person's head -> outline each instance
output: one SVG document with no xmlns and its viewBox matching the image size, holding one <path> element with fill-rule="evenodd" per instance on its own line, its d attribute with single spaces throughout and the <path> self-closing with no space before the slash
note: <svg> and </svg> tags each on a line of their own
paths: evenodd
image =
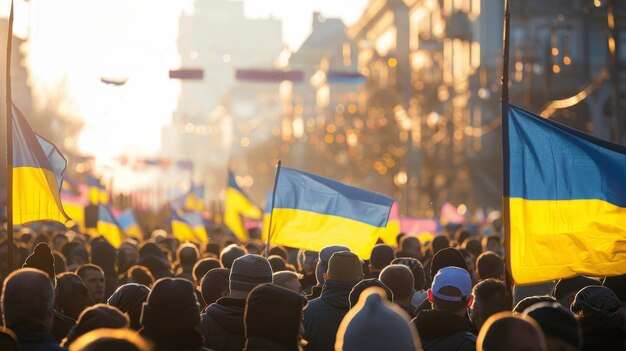
<svg viewBox="0 0 626 351">
<path fill-rule="evenodd" d="M 602 285 L 610 289 L 614 292 L 621 302 L 623 307 L 626 307 L 626 274 L 622 274 L 624 275 L 606 277 L 603 281 Z"/>
<path fill-rule="evenodd" d="M 476 351 L 543 351 L 547 350 L 544 336 L 542 331 L 538 324 L 531 318 L 523 315 L 519 316 L 514 316 L 509 312 L 501 312 L 489 317 L 481 329 L 477 338 L 476 347 Z"/>
<path fill-rule="evenodd" d="M 287 261 L 283 258 L 280 256 L 276 255 L 272 255 L 267 258 L 269 262 L 273 272 L 277 272 L 284 271 L 288 270 L 287 265 Z"/>
<path fill-rule="evenodd" d="M 68 269 L 72 270 L 82 265 L 89 263 L 89 258 L 88 253 L 83 244 L 73 241 L 75 242 L 69 242 L 63 246 L 61 251 L 66 259 Z"/>
<path fill-rule="evenodd" d="M 457 267 L 444 267 L 438 271 L 433 280 L 432 288 L 428 290 L 428 298 L 432 305 L 434 310 L 439 310 L 451 312 L 464 316 L 467 312 L 467 308 L 471 306 L 473 301 L 473 297 L 471 293 L 472 289 L 472 282 L 469 273 L 464 269 Z"/>
<path fill-rule="evenodd" d="M 397 258 L 392 261 L 392 264 L 399 264 L 407 266 L 411 271 L 413 275 L 414 285 L 414 289 L 417 291 L 421 291 L 425 289 L 426 282 L 425 278 L 425 274 L 423 266 L 420 261 L 414 258 L 403 257 L 401 258 Z"/>
<path fill-rule="evenodd" d="M 513 314 L 520 314 L 530 307 L 536 304 L 546 302 L 551 303 L 558 302 L 554 297 L 547 295 L 541 295 L 539 296 L 533 296 L 527 297 L 518 302 L 513 309 Z"/>
<path fill-rule="evenodd" d="M 351 282 L 355 284 L 363 278 L 363 270 L 361 262 L 357 255 L 349 251 L 342 251 L 333 253 L 328 263 L 328 272 L 324 274 L 324 281 L 331 280 L 343 282 Z"/>
<path fill-rule="evenodd" d="M 147 286 L 133 283 L 129 283 L 121 286 L 110 296 L 107 302 L 110 305 L 117 308 L 128 315 L 130 320 L 130 328 L 137 330 L 141 329 L 140 318 L 143 304 L 146 300 L 150 290 Z"/>
<path fill-rule="evenodd" d="M 528 297 L 543 296 L 547 295 L 552 296 L 554 289 L 554 282 L 546 282 L 542 283 L 523 285 L 514 285 L 513 290 L 513 304 L 516 305 L 523 299 Z M 520 313 L 524 311 L 522 310 Z"/>
<path fill-rule="evenodd" d="M 419 260 L 422 256 L 422 247 L 421 243 L 417 237 L 418 236 L 406 234 L 400 239 L 399 246 L 399 252 L 401 252 L 403 256 L 411 257 Z"/>
<path fill-rule="evenodd" d="M 491 236 L 487 236 L 483 237 L 482 244 L 484 252 L 485 251 L 491 251 L 497 253 L 497 254 L 502 256 L 504 252 L 501 242 L 500 237 L 495 235 L 489 235 Z"/>
<path fill-rule="evenodd" d="M 51 236 L 50 243 L 54 249 L 59 250 L 61 250 L 64 245 L 69 241 L 68 237 L 63 233 L 57 233 Z"/>
<path fill-rule="evenodd" d="M 65 341 L 64 346 L 67 347 L 73 343 L 77 338 L 86 333 L 101 328 L 120 329 L 129 327 L 129 317 L 115 307 L 104 304 L 97 304 L 84 310 L 80 315 L 75 325 L 70 330 Z"/>
<path fill-rule="evenodd" d="M 318 284 L 323 284 L 325 280 L 324 275 L 328 270 L 328 263 L 331 257 L 335 252 L 346 251 L 351 251 L 348 247 L 340 245 L 332 245 L 323 248 L 319 253 L 318 260 L 315 273 Z"/>
<path fill-rule="evenodd" d="M 156 281 L 146 300 L 142 307 L 140 322 L 146 332 L 150 334 L 165 332 L 169 333 L 182 331 L 193 330 L 200 324 L 200 309 L 197 301 L 193 284 L 188 280 L 180 278 L 163 278 Z"/>
<path fill-rule="evenodd" d="M 379 272 L 381 271 L 392 262 L 395 257 L 395 253 L 393 248 L 389 245 L 385 244 L 378 244 L 374 246 L 371 252 L 370 261 L 370 272 Z"/>
<path fill-rule="evenodd" d="M 220 254 L 220 261 L 223 267 L 229 269 L 232 267 L 233 263 L 236 259 L 245 255 L 246 254 L 245 250 L 241 248 L 235 244 L 231 244 L 223 249 Z"/>
<path fill-rule="evenodd" d="M 478 329 L 479 329 L 490 316 L 506 310 L 505 286 L 502 281 L 491 278 L 489 278 L 478 283 L 473 289 L 474 300 L 472 305 L 470 317 Z"/>
<path fill-rule="evenodd" d="M 598 285 L 602 284 L 597 280 L 583 276 L 577 276 L 567 279 L 562 279 L 557 282 L 555 286 L 554 292 L 554 296 L 561 305 L 568 310 L 572 303 L 576 294 L 582 289 L 587 286 Z"/>
<path fill-rule="evenodd" d="M 469 272 L 465 259 L 458 249 L 449 247 L 448 247 L 441 250 L 435 254 L 431 262 L 430 275 L 431 282 L 439 270 L 445 267 L 456 267 L 461 268 Z"/>
<path fill-rule="evenodd" d="M 56 284 L 56 277 L 54 260 L 54 256 L 53 256 L 49 246 L 45 243 L 39 243 L 35 248 L 30 256 L 27 257 L 22 267 L 25 268 L 33 268 L 38 269 L 45 272 L 50 278 L 54 287 Z"/>
<path fill-rule="evenodd" d="M 53 250 L 52 249 L 52 253 L 54 258 L 55 273 L 57 274 L 67 272 L 67 263 L 65 258 L 59 251 Z"/>
<path fill-rule="evenodd" d="M 144 285 L 148 287 L 151 287 L 155 280 L 154 276 L 152 274 L 149 269 L 143 266 L 139 265 L 135 265 L 128 269 L 127 274 L 129 283 L 134 283 Z"/>
<path fill-rule="evenodd" d="M 381 271 L 379 278 L 381 282 L 392 290 L 395 303 L 402 303 L 410 305 L 414 290 L 413 276 L 409 268 L 403 265 L 394 264 L 388 266 Z"/>
<path fill-rule="evenodd" d="M 190 268 L 194 266 L 200 255 L 198 248 L 194 244 L 190 243 L 183 243 L 178 247 L 177 252 L 177 256 L 181 266 Z"/>
<path fill-rule="evenodd" d="M 370 351 L 379 350 L 414 351 L 422 349 L 419 337 L 414 327 L 405 312 L 387 301 L 385 294 L 381 289 L 374 287 L 365 290 L 354 307 L 343 318 L 336 335 L 335 350 L 348 351 Z"/>
<path fill-rule="evenodd" d="M 353 287 L 349 295 L 350 308 L 353 308 L 357 303 L 362 293 L 367 289 L 373 287 L 377 287 L 382 289 L 388 301 L 394 303 L 394 298 L 392 290 L 375 277 L 371 279 L 366 279 L 362 280 Z"/>
<path fill-rule="evenodd" d="M 220 298 L 225 297 L 229 295 L 229 280 L 230 270 L 226 268 L 215 268 L 208 271 L 201 280 L 201 291 L 202 297 L 207 306 L 215 302 Z"/>
<path fill-rule="evenodd" d="M 283 246 L 279 245 L 272 245 L 269 252 L 269 256 L 273 256 L 274 255 L 279 256 L 286 260 L 288 259 L 288 253 L 287 249 Z"/>
<path fill-rule="evenodd" d="M 273 273 L 270 265 L 266 258 L 258 255 L 248 254 L 234 260 L 230 271 L 229 282 L 229 297 L 236 299 L 245 299 L 252 289 L 258 285 L 265 283 L 271 283 Z"/>
<path fill-rule="evenodd" d="M 454 238 L 460 247 L 461 246 L 462 246 L 466 240 L 468 240 L 472 235 L 470 231 L 467 228 L 463 227 L 459 227 L 455 232 L 454 234 Z"/>
<path fill-rule="evenodd" d="M 127 329 L 113 329 L 103 328 L 91 331 L 81 336 L 70 345 L 69 351 L 109 351 L 113 350 L 118 351 L 149 351 L 153 350 L 152 345 L 137 333 Z"/>
<path fill-rule="evenodd" d="M 215 268 L 222 268 L 221 262 L 215 258 L 205 258 L 198 260 L 195 264 L 193 268 L 193 278 L 197 285 L 200 285 L 201 280 L 208 271 Z"/>
<path fill-rule="evenodd" d="M 318 255 L 317 252 L 300 249 L 297 256 L 298 271 L 306 275 L 309 275 L 315 272 L 316 267 L 318 259 Z"/>
<path fill-rule="evenodd" d="M 286 288 L 299 294 L 303 294 L 302 286 L 299 280 L 302 276 L 297 273 L 289 271 L 282 271 L 273 273 L 272 279 L 272 283 L 279 286 Z"/>
<path fill-rule="evenodd" d="M 437 235 L 433 240 L 431 246 L 432 253 L 433 255 L 437 254 L 440 250 L 451 247 L 450 246 L 450 242 L 448 236 L 441 234 L 442 235 Z"/>
<path fill-rule="evenodd" d="M 579 323 L 571 312 L 557 303 L 550 303 L 544 302 L 532 306 L 525 310 L 524 314 L 533 318 L 540 326 L 545 336 L 548 350 L 576 351 L 583 348 L 582 338 L 583 338 L 582 330 Z"/>
<path fill-rule="evenodd" d="M 115 275 L 115 264 L 117 260 L 117 249 L 110 244 L 104 237 L 97 237 L 92 240 L 91 245 L 91 263 L 100 266 L 107 276 L 111 275 Z"/>
<path fill-rule="evenodd" d="M 490 278 L 501 280 L 504 280 L 504 262 L 502 258 L 495 253 L 490 251 L 486 251 L 479 256 L 476 262 L 476 273 L 479 280 L 482 280 Z"/>
<path fill-rule="evenodd" d="M 95 303 L 104 302 L 105 298 L 105 282 L 104 273 L 102 269 L 98 266 L 94 264 L 86 264 L 81 266 L 76 270 L 76 274 L 83 280 L 91 298 Z"/>
<path fill-rule="evenodd" d="M 613 291 L 603 286 L 587 286 L 579 291 L 576 295 L 570 309 L 577 317 L 580 321 L 591 320 L 598 321 L 602 319 L 606 321 L 613 320 L 613 318 L 622 319 L 618 322 L 622 325 L 624 317 L 616 313 L 621 307 L 621 303 Z"/>
<path fill-rule="evenodd" d="M 289 351 L 295 351 L 299 350 L 299 334 L 302 321 L 302 311 L 305 304 L 305 299 L 299 294 L 290 290 L 271 284 L 262 284 L 254 288 L 248 295 L 244 314 L 245 334 L 247 340 L 253 338 L 270 340 L 280 346 L 282 350 Z M 268 323 L 271 319 L 272 323 Z"/>
<path fill-rule="evenodd" d="M 4 321 L 4 325 L 9 328 L 13 328 L 24 325 L 43 327 L 48 331 L 52 330 L 53 321 L 54 293 L 50 280 L 46 273 L 37 269 L 29 268 L 24 268 L 13 272 L 4 281 L 2 296 L 2 306 Z"/>
<path fill-rule="evenodd" d="M 462 243 L 461 247 L 466 250 L 473 256 L 474 260 L 481 254 L 483 250 L 481 242 L 478 240 L 473 238 L 469 238 Z"/>
<path fill-rule="evenodd" d="M 56 309 L 64 315 L 76 320 L 84 309 L 93 304 L 86 286 L 81 278 L 77 274 L 68 272 L 57 275 L 57 285 L 55 291 L 55 301 Z"/>
<path fill-rule="evenodd" d="M 128 270 L 132 266 L 136 263 L 137 259 L 138 249 L 137 244 L 131 240 L 127 240 L 121 244 L 118 250 L 117 261 L 117 272 L 124 272 Z"/>
</svg>

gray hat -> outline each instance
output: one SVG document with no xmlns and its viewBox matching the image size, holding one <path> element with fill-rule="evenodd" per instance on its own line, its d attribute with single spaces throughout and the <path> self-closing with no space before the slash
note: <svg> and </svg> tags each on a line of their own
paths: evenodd
<svg viewBox="0 0 626 351">
<path fill-rule="evenodd" d="M 348 247 L 340 245 L 332 245 L 323 248 L 319 253 L 319 257 L 318 262 L 316 268 L 316 276 L 317 280 L 320 284 L 324 282 L 323 274 L 327 272 L 328 268 L 328 263 L 333 253 L 341 251 L 352 251 Z"/>
<path fill-rule="evenodd" d="M 230 297 L 237 299 L 245 299 L 250 291 L 255 287 L 262 284 L 272 282 L 272 269 L 268 260 L 261 256 L 253 254 L 248 254 L 236 259 L 233 263 L 230 273 L 229 279 Z"/>
</svg>

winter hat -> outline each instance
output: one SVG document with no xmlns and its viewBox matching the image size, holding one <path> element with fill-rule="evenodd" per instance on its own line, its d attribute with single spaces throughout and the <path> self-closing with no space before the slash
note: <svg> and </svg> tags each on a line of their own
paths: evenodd
<svg viewBox="0 0 626 351">
<path fill-rule="evenodd" d="M 415 258 L 407 257 L 403 257 L 401 258 L 397 258 L 392 261 L 391 264 L 399 264 L 407 266 L 411 271 L 413 275 L 414 281 L 414 289 L 418 291 L 424 290 L 426 284 L 424 268 L 421 262 Z"/>
<path fill-rule="evenodd" d="M 455 248 L 449 247 L 442 249 L 435 254 L 431 262 L 430 272 L 430 276 L 431 282 L 439 270 L 445 267 L 458 267 L 464 269 L 469 272 L 466 262 L 463 256 L 459 250 Z"/>
<path fill-rule="evenodd" d="M 335 350 L 356 351 L 384 350 L 407 351 L 413 351 L 421 349 L 419 338 L 413 324 L 409 322 L 407 315 L 396 306 L 394 306 L 385 299 L 383 291 L 374 287 L 366 290 L 361 296 L 356 306 L 348 312 L 342 321 L 337 332 Z"/>
<path fill-rule="evenodd" d="M 583 276 L 577 276 L 567 279 L 562 279 L 557 282 L 555 286 L 554 293 L 554 297 L 559 300 L 573 293 L 575 294 L 583 288 L 587 286 L 596 285 L 601 285 L 599 281 L 594 279 Z"/>
<path fill-rule="evenodd" d="M 129 323 L 128 317 L 117 308 L 104 304 L 97 304 L 84 310 L 80 315 L 75 325 L 70 329 L 64 346 L 67 347 L 76 339 L 82 335 L 90 331 L 101 328 L 108 328 L 119 329 L 128 327 Z"/>
<path fill-rule="evenodd" d="M 393 248 L 389 245 L 383 244 L 378 244 L 374 246 L 371 252 L 370 261 L 371 266 L 376 269 L 381 270 L 391 263 L 395 257 L 395 253 Z"/>
<path fill-rule="evenodd" d="M 269 262 L 262 256 L 252 254 L 248 254 L 234 260 L 230 273 L 229 280 L 230 297 L 237 299 L 244 299 L 253 288 L 264 283 L 271 283 L 273 273 Z"/>
<path fill-rule="evenodd" d="M 622 306 L 618 298 L 612 290 L 603 286 L 587 286 L 578 292 L 575 297 L 574 301 L 571 306 L 571 311 L 576 314 L 581 313 L 585 314 L 595 312 L 605 314 L 611 314 L 616 312 Z"/>
<path fill-rule="evenodd" d="M 541 327 L 544 333 L 548 337 L 554 337 L 567 342 L 577 349 L 582 349 L 582 331 L 579 323 L 571 312 L 557 303 L 549 303 L 546 302 L 533 305 L 523 312 L 533 318 Z"/>
<path fill-rule="evenodd" d="M 608 277 L 605 278 L 602 285 L 612 290 L 617 296 L 622 303 L 626 303 L 626 274 L 623 275 Z"/>
<path fill-rule="evenodd" d="M 356 254 L 348 251 L 342 251 L 333 253 L 328 263 L 328 279 L 347 282 L 359 282 L 363 277 L 363 273 L 361 261 Z"/>
<path fill-rule="evenodd" d="M 27 257 L 25 262 L 21 268 L 35 268 L 46 272 L 51 279 L 55 279 L 55 273 L 54 256 L 52 255 L 50 247 L 45 243 L 39 243 L 35 248 L 30 256 Z"/>
<path fill-rule="evenodd" d="M 229 293 L 229 278 L 230 270 L 226 268 L 216 268 L 211 270 L 210 270 L 202 277 L 201 284 L 201 291 L 204 302 L 209 305 L 224 296 L 224 292 Z"/>
<path fill-rule="evenodd" d="M 328 268 L 328 263 L 333 253 L 341 251 L 351 251 L 348 247 L 340 245 L 332 245 L 323 248 L 319 253 L 318 260 L 316 268 L 316 272 L 315 272 L 318 283 L 322 284 L 324 281 L 323 274 L 327 272 Z"/>
<path fill-rule="evenodd" d="M 141 327 L 140 320 L 143 302 L 145 302 L 150 292 L 150 289 L 144 285 L 132 283 L 128 283 L 118 288 L 109 298 L 107 302 L 108 304 L 121 310 L 122 312 L 127 313 L 130 319 L 130 327 L 135 330 L 139 330 Z"/>
<path fill-rule="evenodd" d="M 179 278 L 164 278 L 157 280 L 143 305 L 140 320 L 142 326 L 146 329 L 151 329 L 154 331 L 170 331 L 194 329 L 200 324 L 200 309 L 196 297 L 194 288 L 191 282 L 185 279 Z"/>
<path fill-rule="evenodd" d="M 302 311 L 306 300 L 300 295 L 288 289 L 271 284 L 263 284 L 254 288 L 250 293 L 247 299 L 244 316 L 245 330 L 245 335 L 247 339 L 252 338 L 256 338 L 269 340 L 281 346 L 283 351 L 298 351 L 298 333 L 300 324 L 302 320 Z M 267 322 L 272 319 L 272 323 Z"/>
<path fill-rule="evenodd" d="M 394 301 L 393 292 L 383 283 L 379 279 L 374 278 L 370 279 L 366 279 L 362 280 L 353 287 L 349 295 L 350 308 L 353 308 L 357 303 L 362 293 L 367 289 L 371 287 L 378 287 L 382 289 L 386 295 L 388 301 L 392 302 Z"/>
</svg>

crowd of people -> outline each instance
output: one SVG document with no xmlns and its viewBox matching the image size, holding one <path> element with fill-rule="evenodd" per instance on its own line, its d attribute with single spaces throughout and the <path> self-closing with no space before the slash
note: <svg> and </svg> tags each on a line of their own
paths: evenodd
<svg viewBox="0 0 626 351">
<path fill-rule="evenodd" d="M 266 256 L 263 243 L 255 239 L 241 244 L 226 238 L 203 244 L 180 242 L 163 230 L 156 230 L 142 243 L 129 239 L 116 248 L 101 237 L 91 237 L 72 231 L 22 229 L 15 233 L 13 266 L 22 268 L 9 272 L 7 232 L 0 233 L 0 277 L 2 282 L 0 350 L 140 351 L 153 350 L 277 351 L 380 350 L 626 350 L 626 276 L 598 278 L 581 276 L 527 286 L 515 286 L 511 294 L 507 293 L 503 245 L 497 232 L 482 237 L 461 227 L 444 230 L 428 243 L 422 243 L 417 235 L 399 234 L 396 247 L 380 243 L 373 248 L 369 260 L 362 260 L 346 246 L 332 245 L 315 252 L 273 245 Z"/>
</svg>

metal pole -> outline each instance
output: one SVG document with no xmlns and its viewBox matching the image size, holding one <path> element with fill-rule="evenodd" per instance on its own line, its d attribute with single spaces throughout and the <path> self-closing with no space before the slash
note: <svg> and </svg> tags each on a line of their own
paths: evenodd
<svg viewBox="0 0 626 351">
<path fill-rule="evenodd" d="M 11 61 L 11 53 L 12 45 L 14 10 L 13 1 L 11 1 L 11 6 L 8 25 L 8 30 L 6 64 L 6 137 L 7 154 L 6 157 L 7 162 L 6 175 L 7 180 L 6 201 L 7 229 L 7 251 L 8 263 L 7 265 L 9 274 L 14 270 L 14 256 L 13 233 L 13 156 L 13 133 L 11 85 L 11 77 L 10 73 Z"/>
<path fill-rule="evenodd" d="M 272 227 L 273 211 L 275 202 L 275 198 L 277 187 L 280 172 L 282 164 L 282 160 L 278 160 L 277 165 L 275 176 L 274 184 L 272 194 L 272 202 L 270 207 L 270 211 L 268 228 L 265 255 L 266 259 L 269 255 L 270 247 L 270 240 L 272 232 Z"/>
</svg>

